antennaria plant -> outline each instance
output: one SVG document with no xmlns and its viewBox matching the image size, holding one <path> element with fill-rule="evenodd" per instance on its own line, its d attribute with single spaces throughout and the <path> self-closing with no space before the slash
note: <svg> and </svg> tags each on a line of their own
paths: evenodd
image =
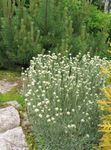
<svg viewBox="0 0 111 150">
<path fill-rule="evenodd" d="M 24 83 L 24 88 L 25 100 L 27 104 L 28 112 L 29 114 L 33 132 L 36 140 L 39 145 L 41 150 L 80 150 L 84 149 L 91 150 L 93 146 L 97 141 L 99 137 L 97 130 L 98 120 L 98 114 L 99 116 L 98 107 L 96 103 L 97 98 L 98 100 L 101 96 L 99 88 L 103 86 L 104 82 L 104 78 L 100 76 L 99 69 L 99 65 L 106 65 L 107 61 L 96 56 L 94 58 L 90 58 L 90 55 L 88 54 L 81 57 L 81 55 L 77 55 L 77 57 L 73 58 L 72 57 L 68 58 L 64 56 L 62 58 L 61 54 L 55 55 L 54 53 L 51 55 L 38 55 L 37 59 L 35 57 L 31 60 L 30 67 L 23 74 L 22 72 Z"/>
</svg>

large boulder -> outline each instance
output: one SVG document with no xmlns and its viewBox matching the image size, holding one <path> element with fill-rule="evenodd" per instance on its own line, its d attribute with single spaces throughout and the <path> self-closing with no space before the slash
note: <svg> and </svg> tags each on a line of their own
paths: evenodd
<svg viewBox="0 0 111 150">
<path fill-rule="evenodd" d="M 10 107 L 2 108 L 0 110 L 0 133 L 4 132 L 10 129 L 12 129 L 19 126 L 20 124 L 20 119 L 18 111 L 12 106 L 8 106 Z"/>
<path fill-rule="evenodd" d="M 28 150 L 25 140 L 25 136 L 21 127 L 17 127 L 17 128 L 12 129 L 0 134 L 0 150 Z"/>
</svg>

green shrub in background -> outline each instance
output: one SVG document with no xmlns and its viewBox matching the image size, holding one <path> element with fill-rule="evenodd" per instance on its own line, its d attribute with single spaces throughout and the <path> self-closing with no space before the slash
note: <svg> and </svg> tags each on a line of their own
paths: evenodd
<svg viewBox="0 0 111 150">
<path fill-rule="evenodd" d="M 40 51 L 39 36 L 40 34 L 38 29 L 37 26 L 35 26 L 33 21 L 29 14 L 28 10 L 24 7 L 24 3 L 17 1 L 19 2 L 17 8 L 14 3 L 12 5 L 10 0 L 8 1 L 4 1 L 2 2 L 3 6 L 3 10 L 2 8 L 3 14 L 4 16 L 1 18 L 2 26 L 1 32 L 4 49 L 2 53 L 6 54 L 5 55 L 1 55 L 4 59 L 6 58 L 5 66 L 7 63 L 12 65 L 13 64 L 26 65 L 28 64 L 30 59 Z M 2 61 L 0 64 L 2 65 Z"/>
<path fill-rule="evenodd" d="M 37 59 L 35 56 L 31 62 L 30 67 L 22 74 L 24 83 L 24 88 L 25 99 L 31 124 L 32 124 L 32 130 L 36 141 L 39 145 L 41 150 L 80 150 L 85 149 L 89 150 L 93 149 L 93 144 L 97 143 L 99 138 L 98 131 L 98 125 L 99 119 L 98 114 L 99 116 L 98 108 L 96 102 L 101 96 L 100 91 L 100 87 L 102 87 L 104 83 L 104 79 L 99 73 L 99 67 L 102 63 L 102 65 L 107 65 L 107 61 L 103 59 L 103 60 L 98 57 L 90 58 L 90 54 L 84 55 L 81 59 L 81 55 L 77 55 L 74 59 L 65 57 L 61 57 L 60 53 L 58 55 L 53 54 L 51 55 L 38 55 Z"/>
<path fill-rule="evenodd" d="M 108 31 L 108 27 L 110 20 L 110 16 L 102 13 L 95 7 L 84 0 L 71 0 L 70 2 L 67 0 L 56 1 L 54 0 L 32 0 L 28 1 L 22 0 L 16 0 L 12 2 L 11 0 L 1 0 L 0 5 L 1 18 L 0 21 L 1 22 L 0 33 L 1 42 L 0 47 L 0 67 L 5 67 L 9 65 L 15 65 L 13 64 L 25 66 L 29 64 L 29 60 L 34 56 L 35 56 L 39 53 L 43 53 L 47 54 L 49 51 L 58 53 L 59 51 L 62 55 L 66 55 L 68 53 L 72 53 L 73 56 L 76 56 L 80 52 L 83 54 L 90 50 L 91 55 L 99 55 L 102 57 L 107 55 L 107 45 Z"/>
</svg>

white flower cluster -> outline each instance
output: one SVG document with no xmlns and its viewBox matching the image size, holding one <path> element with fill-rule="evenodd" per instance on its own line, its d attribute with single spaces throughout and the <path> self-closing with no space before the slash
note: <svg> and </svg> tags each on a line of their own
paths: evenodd
<svg viewBox="0 0 111 150">
<path fill-rule="evenodd" d="M 96 114 L 97 110 L 96 100 L 100 97 L 100 87 L 104 84 L 104 80 L 101 76 L 99 72 L 99 65 L 105 65 L 109 62 L 96 56 L 92 59 L 89 54 L 85 55 L 81 58 L 80 53 L 77 57 L 73 58 L 62 57 L 60 54 L 58 56 L 54 54 L 50 55 L 43 55 L 39 54 L 37 58 L 32 58 L 30 66 L 22 75 L 23 75 L 24 84 L 25 100 L 27 104 L 29 112 L 33 114 L 34 121 L 33 122 L 37 121 L 39 125 L 48 125 L 48 127 L 54 125 L 55 128 L 61 124 L 61 127 L 63 127 L 65 132 L 67 131 L 66 128 L 76 132 L 80 131 L 82 127 L 88 129 L 85 131 L 88 138 L 87 130 L 90 130 L 92 123 L 93 118 L 92 117 L 92 113 Z"/>
</svg>

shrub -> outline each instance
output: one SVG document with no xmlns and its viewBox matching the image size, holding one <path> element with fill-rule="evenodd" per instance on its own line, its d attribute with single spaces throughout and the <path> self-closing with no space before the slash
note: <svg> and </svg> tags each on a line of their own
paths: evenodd
<svg viewBox="0 0 111 150">
<path fill-rule="evenodd" d="M 0 62 L 0 66 L 7 67 L 7 64 L 15 65 L 24 65 L 22 66 L 28 65 L 31 58 L 39 53 L 47 54 L 49 51 L 57 53 L 59 52 L 63 55 L 66 55 L 68 53 L 72 53 L 74 57 L 80 52 L 85 55 L 89 50 L 92 56 L 96 55 L 100 55 L 102 57 L 107 55 L 107 43 L 106 43 L 108 36 L 107 31 L 110 18 L 109 16 L 101 12 L 95 7 L 91 5 L 87 2 L 83 0 L 78 1 L 78 0 L 73 1 L 63 0 L 59 1 L 51 0 L 29 0 L 31 1 L 18 0 L 14 1 L 10 0 L 1 0 L 0 4 L 0 8 L 2 15 L 0 21 L 1 25 L 0 32 L 1 39 L 0 48 L 0 55 L 1 57 Z"/>
<path fill-rule="evenodd" d="M 1 18 L 1 25 L 2 23 L 1 29 L 1 33 L 2 41 L 4 49 L 3 51 L 0 49 L 3 59 L 5 59 L 4 66 L 5 67 L 7 67 L 7 63 L 9 65 L 19 64 L 17 65 L 24 65 L 22 66 L 29 64 L 29 61 L 32 57 L 38 55 L 36 54 L 42 51 L 40 47 L 39 41 L 39 37 L 40 33 L 37 27 L 35 26 L 33 21 L 29 14 L 29 12 L 24 6 L 24 4 L 22 0 L 20 4 L 18 0 L 18 6 L 15 6 L 15 4 L 10 4 L 11 2 L 11 0 L 7 1 L 9 2 L 3 1 L 2 2 L 3 6 L 2 9 L 3 15 Z M 2 63 L 0 60 L 0 65 L 2 65 Z"/>
<path fill-rule="evenodd" d="M 25 96 L 25 100 L 26 102 L 30 120 L 32 125 L 32 129 L 35 136 L 36 142 L 39 143 L 40 149 L 49 150 L 79 150 L 83 149 L 92 150 L 93 144 L 97 142 L 99 135 L 97 131 L 98 121 L 99 121 L 98 116 L 99 114 L 97 105 L 96 100 L 101 97 L 100 90 L 99 90 L 102 86 L 104 82 L 104 78 L 101 77 L 99 71 L 99 66 L 102 64 L 106 64 L 106 60 L 103 60 L 98 57 L 90 58 L 89 54 L 83 56 L 82 58 L 80 54 L 76 56 L 78 57 L 72 58 L 73 57 L 68 58 L 65 56 L 61 57 L 61 54 L 55 55 L 54 53 L 51 55 L 38 55 L 37 59 L 35 56 L 31 62 L 30 67 L 22 74 L 24 83 L 23 87 Z"/>
<path fill-rule="evenodd" d="M 102 138 L 101 136 L 100 142 L 98 148 L 98 150 L 103 150 L 101 149 L 108 150 L 111 148 L 111 71 L 110 73 L 111 68 L 109 65 L 109 68 L 105 69 L 106 68 L 102 68 L 103 73 L 105 73 L 107 77 L 107 82 L 106 82 L 107 84 L 105 88 L 102 89 L 104 90 L 102 90 L 105 97 L 103 100 L 98 100 L 98 105 L 99 103 L 100 108 L 102 111 L 103 112 L 101 116 L 100 115 L 101 120 L 101 124 L 98 126 L 100 127 L 99 132 L 103 133 L 102 134 Z"/>
</svg>

